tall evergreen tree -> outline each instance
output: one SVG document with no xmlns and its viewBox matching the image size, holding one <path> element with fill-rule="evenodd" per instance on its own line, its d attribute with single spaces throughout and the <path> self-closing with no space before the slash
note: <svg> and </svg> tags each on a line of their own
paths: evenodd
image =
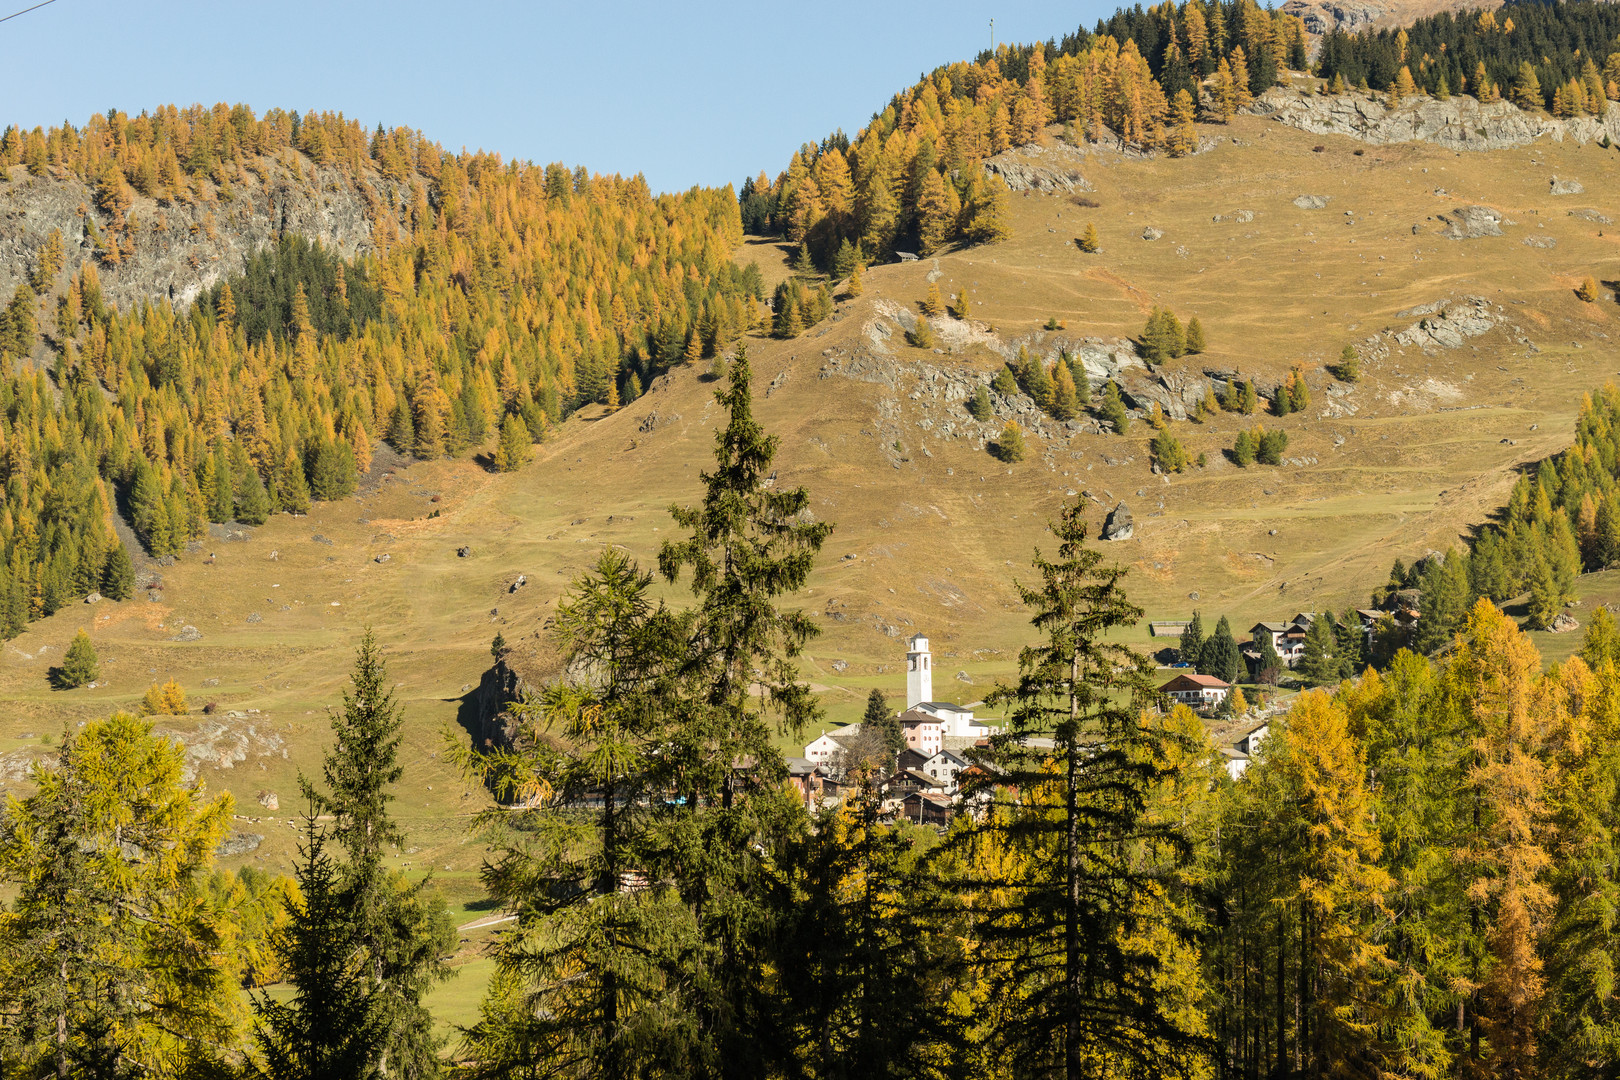
<svg viewBox="0 0 1620 1080">
<path fill-rule="evenodd" d="M 480 828 L 498 853 L 483 874 L 492 896 L 520 917 L 492 948 L 498 967 L 478 1023 L 466 1033 L 463 1050 L 485 1075 L 588 1075 L 617 1080 L 656 1074 L 684 1059 L 687 1038 L 680 997 L 670 993 L 669 973 L 692 928 L 677 891 L 663 884 L 649 857 L 657 850 L 663 799 L 660 756 L 670 737 L 690 618 L 676 615 L 651 599 L 652 578 L 621 552 L 609 550 L 573 586 L 558 608 L 554 633 L 571 675 L 549 683 L 514 707 L 521 728 L 509 748 L 460 750 L 463 764 L 491 784 L 503 804 L 480 815 Z"/>
<path fill-rule="evenodd" d="M 702 1035 L 695 1073 L 736 1078 L 758 1074 L 761 1048 L 757 1036 L 760 973 L 750 937 L 762 902 L 757 883 L 762 859 L 787 825 L 779 786 L 786 769 L 771 736 L 773 713 L 778 729 L 799 732 L 819 715 L 819 706 L 798 674 L 798 656 L 818 629 L 806 613 L 778 609 L 779 598 L 801 589 L 832 526 L 810 519 L 808 491 L 765 486 L 777 445 L 752 416 L 751 371 L 745 349 L 739 349 L 727 386 L 715 392 L 728 420 L 716 433 L 715 468 L 702 474 L 703 500 L 698 506 L 672 506 L 672 518 L 691 533 L 685 540 L 664 542 L 659 555 L 660 571 L 672 583 L 688 572 L 696 606 L 686 674 L 692 698 L 682 705 L 687 718 L 665 751 L 670 780 L 683 786 L 693 818 L 666 868 L 694 913 L 703 945 L 692 956 L 686 976 Z"/>
<path fill-rule="evenodd" d="M 1181 635 L 1178 646 L 1178 656 L 1181 661 L 1196 665 L 1200 662 L 1204 640 L 1202 619 L 1199 611 L 1194 610 Z"/>
<path fill-rule="evenodd" d="M 388 810 L 392 788 L 404 773 L 397 759 L 403 710 L 392 696 L 386 664 L 370 629 L 362 636 L 351 677 L 352 689 L 343 691 L 341 708 L 333 712 L 334 743 L 323 760 L 324 792 L 301 776 L 303 792 L 319 813 L 331 816 L 330 837 L 345 856 L 338 868 L 338 887 L 348 918 L 342 934 L 328 943 L 339 962 L 356 964 L 366 978 L 368 1010 L 383 1032 L 372 1048 L 365 1075 L 384 1074 L 408 1078 L 437 1076 L 441 1065 L 431 1016 L 421 1003 L 422 994 L 450 973 L 439 957 L 454 936 L 445 915 L 424 892 L 426 881 L 410 884 L 383 864 L 388 847 L 401 845 L 404 836 Z"/>
<path fill-rule="evenodd" d="M 998 772 L 985 781 L 992 804 L 981 823 L 963 836 L 1004 831 L 1012 841 L 1056 856 L 1034 860 L 1016 877 L 997 883 L 1003 899 L 982 914 L 982 935 L 991 944 L 1014 939 L 1022 945 L 991 978 L 1018 1003 L 995 1036 L 1017 1067 L 1033 1075 L 1092 1076 L 1108 1062 L 1125 1071 L 1188 1067 L 1198 1040 L 1157 987 L 1158 959 L 1130 931 L 1148 916 L 1158 891 L 1147 884 L 1186 858 L 1179 824 L 1153 820 L 1148 812 L 1148 792 L 1167 777 L 1164 761 L 1178 737 L 1160 724 L 1139 722 L 1140 712 L 1152 701 L 1151 663 L 1126 645 L 1106 639 L 1110 631 L 1133 625 L 1142 613 L 1122 592 L 1123 568 L 1103 566 L 1101 553 L 1085 545 L 1084 501 L 1077 499 L 1051 527 L 1060 543 L 1055 563 L 1035 552 L 1036 586 L 1017 586 L 1042 640 L 1021 650 L 1018 684 L 998 686 L 986 700 L 1008 708 L 1008 723 L 989 741 Z"/>
<path fill-rule="evenodd" d="M 1245 665 L 1239 648 L 1234 637 L 1227 617 L 1222 615 L 1215 630 L 1203 644 L 1197 669 L 1200 673 L 1210 675 L 1229 683 L 1237 683 L 1244 673 Z"/>
<path fill-rule="evenodd" d="M 122 542 L 116 542 L 108 549 L 101 577 L 101 591 L 104 597 L 117 601 L 128 600 L 133 594 L 136 582 L 133 564 L 128 551 Z"/>
<path fill-rule="evenodd" d="M 285 1001 L 263 991 L 252 997 L 254 1039 L 262 1062 L 255 1070 L 267 1080 L 327 1080 L 341 1076 L 372 1077 L 386 1033 L 387 1014 L 373 998 L 373 981 L 360 953 L 340 947 L 350 933 L 350 913 L 340 881 L 340 869 L 326 850 L 327 835 L 312 809 L 306 816 L 295 875 L 303 903 L 292 905 L 290 922 L 272 937 L 271 946 L 293 996 Z"/>
<path fill-rule="evenodd" d="M 885 696 L 881 690 L 875 687 L 870 690 L 862 722 L 862 730 L 881 733 L 891 763 L 905 747 L 904 732 L 897 715 L 888 707 Z"/>
<path fill-rule="evenodd" d="M 1325 612 L 1312 619 L 1306 631 L 1303 654 L 1298 665 L 1298 672 L 1304 680 L 1314 686 L 1332 684 L 1339 680 L 1341 671 L 1333 625 L 1330 616 Z"/>
</svg>

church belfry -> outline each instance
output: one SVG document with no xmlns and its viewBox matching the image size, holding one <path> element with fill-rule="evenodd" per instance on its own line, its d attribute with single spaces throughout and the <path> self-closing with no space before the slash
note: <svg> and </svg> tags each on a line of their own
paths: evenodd
<svg viewBox="0 0 1620 1080">
<path fill-rule="evenodd" d="M 932 673 L 928 639 L 920 634 L 909 638 L 907 660 L 907 710 L 915 708 L 919 703 L 932 701 Z"/>
</svg>

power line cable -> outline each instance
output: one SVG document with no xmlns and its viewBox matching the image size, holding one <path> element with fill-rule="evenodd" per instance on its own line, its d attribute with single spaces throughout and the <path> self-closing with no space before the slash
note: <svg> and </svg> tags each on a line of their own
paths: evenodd
<svg viewBox="0 0 1620 1080">
<path fill-rule="evenodd" d="M 0 18 L 0 22 L 5 22 L 43 7 L 55 2 L 57 0 L 42 0 L 42 2 Z"/>
</svg>

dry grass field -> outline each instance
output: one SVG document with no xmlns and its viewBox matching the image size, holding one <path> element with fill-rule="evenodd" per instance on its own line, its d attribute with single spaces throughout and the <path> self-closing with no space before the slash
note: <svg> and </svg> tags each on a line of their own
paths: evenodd
<svg viewBox="0 0 1620 1080">
<path fill-rule="evenodd" d="M 1420 144 L 1375 148 L 1240 117 L 1209 152 L 1181 161 L 1095 153 L 1077 161 L 1095 208 L 1066 195 L 1012 196 L 1013 240 L 939 257 L 941 291 L 969 290 L 976 318 L 1004 342 L 1052 342 L 1039 328 L 1052 316 L 1065 321 L 1067 338 L 1135 336 L 1154 304 L 1202 320 L 1210 348 L 1166 370 L 1234 369 L 1274 383 L 1296 361 L 1306 366 L 1313 400 L 1306 413 L 1262 422 L 1289 430 L 1288 456 L 1315 464 L 1237 469 L 1219 453 L 1251 419 L 1230 414 L 1172 426 L 1208 467 L 1164 478 L 1149 471 L 1148 426 L 1033 446 L 1025 463 L 1005 466 L 969 439 L 944 436 L 915 379 L 930 367 L 990 370 L 1001 361 L 981 344 L 958 354 L 921 352 L 892 339 L 893 386 L 824 372 L 831 360 L 871 348 L 866 328 L 888 301 L 913 308 L 925 293 L 932 260 L 871 268 L 864 295 L 795 341 L 751 340 L 758 417 L 780 438 L 778 484 L 808 486 L 815 514 L 837 526 L 801 603 L 823 617 L 806 666 L 833 722 L 855 719 L 871 686 L 903 694 L 904 635 L 925 631 L 937 654 L 936 697 L 971 702 L 1012 669 L 1027 626 L 1011 585 L 1069 492 L 1090 491 L 1100 512 L 1124 499 L 1136 513 L 1136 536 L 1108 548 L 1131 571 L 1130 592 L 1153 619 L 1229 615 L 1240 629 L 1261 618 L 1363 602 L 1394 560 L 1448 545 L 1505 500 L 1516 468 L 1566 446 L 1582 394 L 1617 374 L 1614 300 L 1584 305 L 1572 291 L 1586 273 L 1613 280 L 1620 233 L 1570 210 L 1620 217 L 1620 152 L 1557 144 L 1466 157 Z M 244 541 L 207 540 L 203 552 L 164 570 L 158 598 L 68 608 L 4 645 L 0 666 L 0 785 L 17 791 L 27 761 L 77 722 L 136 704 L 149 684 L 173 676 L 187 688 L 195 713 L 158 725 L 187 738 L 201 778 L 236 795 L 240 829 L 265 837 L 244 861 L 289 870 L 296 840 L 296 773 L 315 773 L 358 634 L 370 625 L 384 643 L 407 721 L 397 812 L 410 839 L 399 865 L 436 875 L 455 904 L 474 894 L 482 852 L 466 825 L 484 798 L 443 760 L 444 733 L 459 733 L 497 631 L 524 650 L 545 653 L 545 619 L 569 580 L 609 544 L 649 561 L 672 530 L 667 505 L 696 498 L 720 411 L 698 371 L 679 370 L 627 408 L 571 418 L 518 474 L 492 476 L 466 460 L 415 464 L 386 478 L 371 495 L 272 520 Z M 1324 368 L 1347 343 L 1418 322 L 1399 311 L 1465 295 L 1487 299 L 1500 325 L 1454 349 L 1390 348 L 1343 397 Z M 78 627 L 89 630 L 102 659 L 103 682 L 92 690 L 51 691 L 46 677 Z M 1449 240 L 1437 215 L 1478 203 L 1512 220 L 1501 237 Z M 786 271 L 780 247 L 752 240 L 741 254 L 777 278 Z M 1071 242 L 1093 221 L 1104 250 L 1085 256 Z M 1550 196 L 1553 176 L 1582 182 L 1584 195 Z M 1300 210 L 1291 200 L 1304 193 L 1331 197 L 1324 210 Z M 1570 636 L 1540 641 L 1551 657 L 1576 647 Z M 274 813 L 257 802 L 265 791 L 280 797 Z M 173 641 L 189 625 L 201 639 Z"/>
</svg>

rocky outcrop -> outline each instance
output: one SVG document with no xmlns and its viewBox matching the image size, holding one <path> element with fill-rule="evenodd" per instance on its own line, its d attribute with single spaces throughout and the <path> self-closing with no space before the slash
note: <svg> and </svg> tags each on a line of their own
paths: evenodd
<svg viewBox="0 0 1620 1080">
<path fill-rule="evenodd" d="M 1315 210 L 1325 208 L 1331 196 L 1303 194 L 1292 200 L 1293 205 L 1301 209 Z"/>
<path fill-rule="evenodd" d="M 1528 113 L 1505 101 L 1482 103 L 1471 97 L 1458 96 L 1442 101 L 1427 97 L 1414 97 L 1392 108 L 1379 95 L 1357 92 L 1328 97 L 1278 86 L 1257 97 L 1249 111 L 1313 134 L 1343 135 L 1376 145 L 1415 141 L 1427 142 L 1460 151 L 1502 150 L 1523 146 L 1542 138 L 1586 144 L 1601 139 L 1620 140 L 1620 104 L 1609 103 L 1603 118 L 1583 117 L 1564 120 Z"/>
<path fill-rule="evenodd" d="M 1301 19 L 1308 33 L 1319 37 L 1334 29 L 1351 32 L 1370 26 L 1387 13 L 1387 8 L 1382 4 L 1366 0 L 1288 0 L 1281 8 L 1286 13 Z"/>
<path fill-rule="evenodd" d="M 1440 348 L 1459 348 L 1470 338 L 1480 336 L 1490 331 L 1499 321 L 1488 301 L 1484 297 L 1471 296 L 1458 303 L 1440 302 L 1403 311 L 1402 316 L 1424 315 L 1420 321 L 1395 334 L 1395 341 L 1403 347 Z"/>
<path fill-rule="evenodd" d="M 319 168 L 300 156 L 296 171 L 280 158 L 259 158 L 234 186 L 222 189 L 204 181 L 185 201 L 135 197 L 121 228 L 97 209 L 92 188 L 74 176 L 31 176 L 21 165 L 4 171 L 0 187 L 0 295 L 9 296 L 31 272 L 51 231 L 60 231 L 66 246 L 65 275 L 94 258 L 106 299 L 124 309 L 141 300 L 166 299 L 183 306 L 223 278 L 239 271 L 251 254 L 285 234 L 299 234 L 349 256 L 373 250 L 376 223 L 385 215 L 401 224 L 410 201 L 407 187 L 371 173 L 357 179 L 334 167 Z M 99 258 L 86 226 L 87 217 L 103 240 L 116 237 L 123 252 L 117 264 Z"/>
<path fill-rule="evenodd" d="M 1051 147 L 1031 144 L 1008 151 L 987 160 L 984 165 L 987 174 L 1002 179 L 1013 192 L 1060 193 L 1070 194 L 1094 190 L 1092 185 L 1084 178 L 1076 164 L 1081 153 L 1066 144 L 1060 143 Z"/>
<path fill-rule="evenodd" d="M 1285 13 L 1299 18 L 1312 38 L 1317 39 L 1335 29 L 1346 32 L 1410 25 L 1417 18 L 1436 14 L 1448 8 L 1459 11 L 1480 9 L 1493 10 L 1501 5 L 1502 0 L 1423 0 L 1287 0 L 1280 9 Z M 1312 40 L 1309 50 L 1314 57 L 1319 42 Z"/>
<path fill-rule="evenodd" d="M 1489 207 L 1479 206 L 1461 207 L 1439 217 L 1446 224 L 1442 231 L 1445 236 L 1455 240 L 1475 239 L 1490 236 L 1501 236 L 1504 220 L 1499 213 Z"/>
<path fill-rule="evenodd" d="M 1108 515 L 1100 534 L 1100 539 L 1107 541 L 1127 540 L 1133 537 L 1134 531 L 1133 517 L 1128 507 L 1121 501 Z"/>
</svg>

